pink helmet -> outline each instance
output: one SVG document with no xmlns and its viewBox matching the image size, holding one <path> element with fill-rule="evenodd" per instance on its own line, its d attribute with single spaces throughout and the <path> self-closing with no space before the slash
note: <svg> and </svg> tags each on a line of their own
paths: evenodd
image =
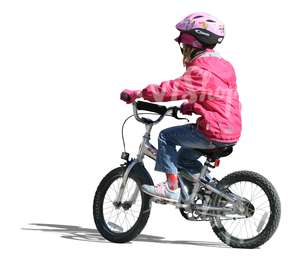
<svg viewBox="0 0 300 263">
<path fill-rule="evenodd" d="M 188 16 L 177 24 L 176 27 L 180 32 L 180 36 L 174 40 L 178 41 L 176 42 L 182 43 L 198 48 L 208 47 L 212 48 L 217 44 L 222 42 L 225 36 L 224 31 L 224 25 L 221 21 L 214 17 L 206 13 L 200 12 L 198 13 L 194 13 Z"/>
</svg>

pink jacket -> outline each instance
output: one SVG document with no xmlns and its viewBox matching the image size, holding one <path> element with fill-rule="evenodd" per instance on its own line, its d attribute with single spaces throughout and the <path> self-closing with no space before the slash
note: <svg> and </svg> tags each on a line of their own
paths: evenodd
<svg viewBox="0 0 300 263">
<path fill-rule="evenodd" d="M 197 127 L 208 139 L 220 142 L 225 142 L 229 143 L 238 141 L 241 133 L 241 107 L 237 90 L 235 72 L 231 64 L 222 58 L 211 49 L 205 53 L 196 57 L 187 65 L 187 69 L 183 76 L 173 80 L 163 82 L 159 85 L 152 84 L 143 89 L 142 94 L 144 99 L 155 102 L 169 101 L 186 99 L 193 104 L 194 112 L 200 116 L 197 120 Z"/>
</svg>

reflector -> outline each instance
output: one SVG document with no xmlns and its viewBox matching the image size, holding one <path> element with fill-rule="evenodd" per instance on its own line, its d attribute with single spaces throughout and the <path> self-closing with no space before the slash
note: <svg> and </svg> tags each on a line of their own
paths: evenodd
<svg viewBox="0 0 300 263">
<path fill-rule="evenodd" d="M 220 165 L 220 159 L 216 159 L 218 160 L 215 160 L 214 164 L 216 168 L 217 167 Z"/>
</svg>

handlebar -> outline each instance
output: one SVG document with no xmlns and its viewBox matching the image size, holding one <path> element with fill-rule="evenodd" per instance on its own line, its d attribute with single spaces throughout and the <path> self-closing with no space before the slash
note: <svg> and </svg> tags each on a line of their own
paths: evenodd
<svg viewBox="0 0 300 263">
<path fill-rule="evenodd" d="M 185 120 L 190 121 L 187 119 L 178 117 L 178 112 L 180 111 L 180 107 L 174 106 L 168 108 L 165 106 L 160 105 L 152 103 L 142 101 L 138 101 L 134 103 L 133 104 L 133 110 L 136 120 L 145 124 L 156 124 L 160 122 L 165 116 L 170 116 L 175 118 L 179 120 Z M 156 113 L 161 116 L 156 120 L 154 121 L 143 117 L 139 117 L 138 110 L 145 110 L 151 112 Z"/>
<path fill-rule="evenodd" d="M 137 101 L 136 104 L 136 108 L 139 110 L 144 110 L 160 114 L 160 115 L 164 115 L 166 113 L 167 109 L 167 107 L 160 105 L 155 104 L 142 101 Z"/>
</svg>

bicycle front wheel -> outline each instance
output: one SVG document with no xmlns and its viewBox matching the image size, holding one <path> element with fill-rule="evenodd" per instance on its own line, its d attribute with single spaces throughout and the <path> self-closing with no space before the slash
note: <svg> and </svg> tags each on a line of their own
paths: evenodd
<svg viewBox="0 0 300 263">
<path fill-rule="evenodd" d="M 95 194 L 93 209 L 94 220 L 98 231 L 104 238 L 112 242 L 121 243 L 128 242 L 134 239 L 142 230 L 146 224 L 150 214 L 150 198 L 141 191 L 141 186 L 144 184 L 154 184 L 146 177 L 142 176 L 133 170 L 128 177 L 121 202 L 116 203 L 116 199 L 122 182 L 122 176 L 125 168 L 120 167 L 113 170 L 103 178 Z"/>
</svg>

